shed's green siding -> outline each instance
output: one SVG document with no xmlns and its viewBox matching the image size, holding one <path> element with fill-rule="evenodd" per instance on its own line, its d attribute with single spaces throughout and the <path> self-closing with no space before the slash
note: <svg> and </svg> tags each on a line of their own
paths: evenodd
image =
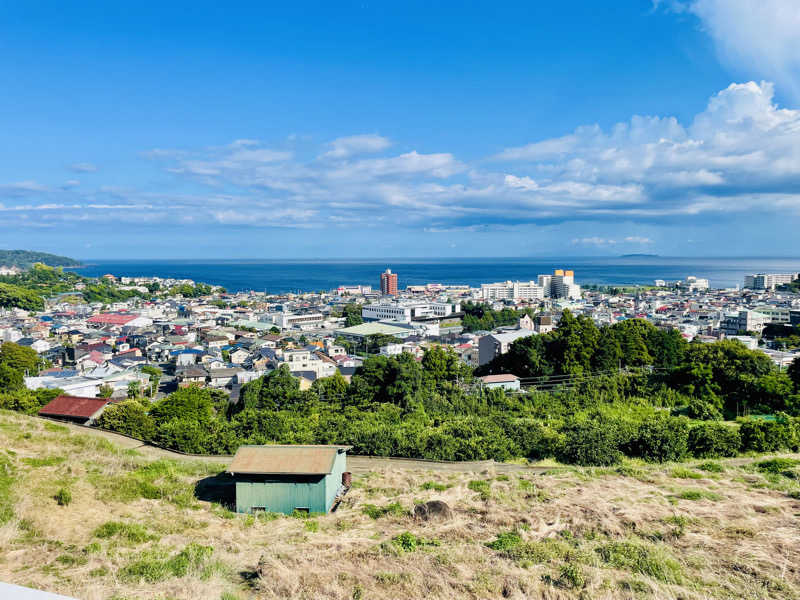
<svg viewBox="0 0 800 600">
<path fill-rule="evenodd" d="M 253 507 L 263 507 L 266 511 L 290 514 L 297 508 L 307 508 L 311 512 L 326 512 L 325 499 L 325 477 L 317 477 L 312 480 L 290 481 L 273 478 L 248 478 L 244 480 L 236 480 L 236 496 L 237 512 L 247 513 L 252 512 Z"/>
<path fill-rule="evenodd" d="M 326 513 L 331 508 L 337 492 L 341 486 L 342 480 L 342 475 L 346 469 L 346 453 L 342 452 L 337 454 L 334 463 L 331 473 L 326 478 L 325 500 L 326 506 Z"/>
<path fill-rule="evenodd" d="M 293 476 L 289 475 L 277 476 L 235 475 L 236 511 L 242 513 L 251 513 L 254 507 L 263 507 L 266 511 L 290 514 L 297 508 L 307 508 L 310 512 L 321 513 L 329 512 L 342 482 L 342 474 L 346 469 L 346 452 L 341 452 L 336 455 L 331 473 L 323 476 Z"/>
</svg>

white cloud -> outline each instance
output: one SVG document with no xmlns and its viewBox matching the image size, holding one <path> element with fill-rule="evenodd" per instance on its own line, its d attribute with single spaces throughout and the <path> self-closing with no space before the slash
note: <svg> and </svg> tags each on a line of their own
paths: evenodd
<svg viewBox="0 0 800 600">
<path fill-rule="evenodd" d="M 800 44 L 797 39 L 800 28 L 800 3 L 796 0 L 693 0 L 680 6 L 696 15 L 714 42 L 721 61 L 738 74 L 769 78 L 793 93 L 795 98 L 800 98 Z"/>
<path fill-rule="evenodd" d="M 572 245 L 586 245 L 603 246 L 616 245 L 618 241 L 611 239 L 593 236 L 592 237 L 576 238 L 572 240 Z"/>
<path fill-rule="evenodd" d="M 93 172 L 97 171 L 97 167 L 94 164 L 86 162 L 76 163 L 71 165 L 71 169 L 76 172 Z"/>
<path fill-rule="evenodd" d="M 6 184 L 0 184 L 0 196 L 11 197 L 20 197 L 48 191 L 48 187 L 31 180 L 30 180 Z"/>
<path fill-rule="evenodd" d="M 373 153 L 381 151 L 390 147 L 391 143 L 389 139 L 376 134 L 363 134 L 337 138 L 329 143 L 330 150 L 323 155 L 324 157 L 337 159 L 346 158 L 356 154 Z"/>
</svg>

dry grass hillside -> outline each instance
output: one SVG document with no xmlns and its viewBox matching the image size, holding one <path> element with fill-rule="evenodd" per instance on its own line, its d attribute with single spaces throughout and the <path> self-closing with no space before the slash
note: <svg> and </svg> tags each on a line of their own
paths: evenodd
<svg viewBox="0 0 800 600">
<path fill-rule="evenodd" d="M 391 469 L 355 477 L 353 490 L 335 514 L 306 518 L 236 515 L 214 500 L 211 483 L 220 466 L 188 461 L 153 460 L 97 437 L 75 433 L 59 425 L 5 412 L 0 413 L 0 580 L 88 599 L 156 598 L 207 599 L 284 598 L 339 599 L 450 598 L 799 598 L 800 590 L 800 471 L 792 457 L 766 463 L 766 456 L 747 463 L 718 461 L 652 466 L 628 463 L 618 469 L 568 469 L 545 474 L 483 472 L 476 474 Z M 421 522 L 410 516 L 416 502 L 441 499 L 453 508 L 453 519 Z"/>
</svg>

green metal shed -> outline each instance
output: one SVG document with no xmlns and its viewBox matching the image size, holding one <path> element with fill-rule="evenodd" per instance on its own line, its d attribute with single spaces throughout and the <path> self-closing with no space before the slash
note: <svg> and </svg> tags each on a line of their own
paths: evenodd
<svg viewBox="0 0 800 600">
<path fill-rule="evenodd" d="M 235 478 L 236 512 L 251 513 L 261 511 L 291 514 L 296 510 L 318 513 L 329 512 L 336 499 L 344 490 L 343 475 L 346 471 L 346 455 L 350 446 L 312 445 L 265 445 L 261 446 L 240 446 L 227 471 Z"/>
</svg>

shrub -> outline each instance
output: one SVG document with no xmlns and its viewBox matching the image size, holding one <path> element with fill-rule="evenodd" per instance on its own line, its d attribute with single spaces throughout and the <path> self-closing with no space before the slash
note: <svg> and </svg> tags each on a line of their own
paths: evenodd
<svg viewBox="0 0 800 600">
<path fill-rule="evenodd" d="M 690 453 L 698 458 L 732 457 L 738 454 L 742 443 L 740 433 L 732 427 L 719 423 L 707 422 L 694 425 L 689 431 L 688 444 Z"/>
<path fill-rule="evenodd" d="M 59 506 L 67 506 L 71 503 L 72 499 L 72 495 L 70 490 L 66 488 L 60 488 L 56 494 L 55 494 L 54 498 Z"/>
<path fill-rule="evenodd" d="M 569 589 L 579 589 L 584 587 L 586 583 L 585 577 L 579 565 L 570 562 L 561 566 L 558 579 L 555 582 L 556 585 Z"/>
<path fill-rule="evenodd" d="M 519 545 L 522 541 L 520 534 L 516 531 L 501 532 L 494 541 L 487 543 L 487 547 L 499 551 L 504 551 Z"/>
<path fill-rule="evenodd" d="M 392 543 L 400 550 L 406 552 L 411 552 L 422 546 L 438 546 L 439 544 L 438 540 L 426 539 L 415 535 L 406 531 L 392 538 Z"/>
<path fill-rule="evenodd" d="M 740 433 L 743 449 L 758 452 L 772 452 L 784 449 L 796 447 L 795 433 L 790 423 L 781 421 L 768 421 L 752 419 L 748 419 L 741 422 L 739 433 Z"/>
<path fill-rule="evenodd" d="M 574 420 L 566 425 L 564 429 L 564 439 L 557 452 L 557 458 L 562 462 L 590 466 L 607 466 L 619 463 L 623 456 L 620 450 L 620 432 L 616 423 L 607 419 L 597 419 L 587 420 Z"/>
<path fill-rule="evenodd" d="M 630 455 L 639 457 L 651 462 L 658 462 L 679 461 L 686 455 L 688 447 L 688 438 L 689 432 L 687 419 L 680 417 L 673 417 L 658 415 L 644 420 L 639 426 L 635 437 L 628 445 Z"/>
<path fill-rule="evenodd" d="M 782 474 L 800 464 L 800 461 L 788 458 L 775 458 L 759 462 L 755 465 L 760 471 L 775 474 Z"/>
</svg>

